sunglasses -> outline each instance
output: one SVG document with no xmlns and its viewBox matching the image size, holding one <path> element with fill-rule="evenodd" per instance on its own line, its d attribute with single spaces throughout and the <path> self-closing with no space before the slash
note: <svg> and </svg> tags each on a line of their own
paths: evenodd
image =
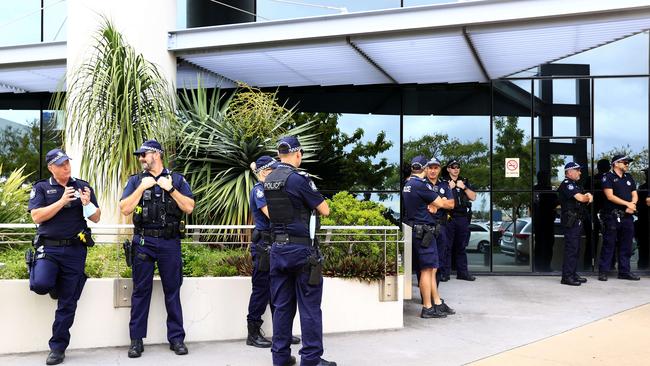
<svg viewBox="0 0 650 366">
<path fill-rule="evenodd" d="M 623 165 L 629 166 L 630 162 L 626 161 L 622 161 L 619 163 L 625 164 Z"/>
<path fill-rule="evenodd" d="M 151 153 L 151 151 L 146 151 L 148 152 L 143 152 L 137 155 L 138 157 L 142 158 L 146 157 L 147 154 Z"/>
<path fill-rule="evenodd" d="M 456 165 L 454 165 L 449 168 L 451 169 L 460 169 L 460 166 Z"/>
</svg>

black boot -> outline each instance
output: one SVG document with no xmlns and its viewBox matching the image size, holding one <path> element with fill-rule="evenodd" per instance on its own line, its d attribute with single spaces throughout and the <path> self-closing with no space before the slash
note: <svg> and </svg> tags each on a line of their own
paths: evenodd
<svg viewBox="0 0 650 366">
<path fill-rule="evenodd" d="M 293 345 L 299 344 L 301 343 L 301 339 L 299 337 L 295 336 L 292 335 L 291 338 L 291 344 L 295 344 Z"/>
<path fill-rule="evenodd" d="M 319 364 L 318 362 L 318 366 L 337 366 L 337 363 L 335 362 L 325 360 L 321 358 Z"/>
<path fill-rule="evenodd" d="M 272 342 L 267 339 L 262 335 L 261 326 L 261 322 L 248 322 L 248 334 L 246 344 L 252 346 L 260 348 L 268 348 L 272 346 Z"/>
<path fill-rule="evenodd" d="M 142 339 L 133 339 L 135 340 L 131 340 L 131 344 L 129 349 L 128 352 L 128 357 L 131 358 L 139 358 L 144 350 L 143 342 Z"/>
<path fill-rule="evenodd" d="M 62 363 L 64 360 L 65 356 L 64 352 L 54 351 L 50 351 L 46 360 L 46 365 L 56 365 Z"/>
<path fill-rule="evenodd" d="M 561 280 L 561 284 L 572 286 L 580 286 L 581 284 L 581 282 L 579 280 L 572 277 L 563 277 Z"/>
</svg>

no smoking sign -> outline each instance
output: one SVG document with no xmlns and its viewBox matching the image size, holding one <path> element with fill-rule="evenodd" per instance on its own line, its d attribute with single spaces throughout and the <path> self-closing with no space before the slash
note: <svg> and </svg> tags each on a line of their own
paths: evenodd
<svg viewBox="0 0 650 366">
<path fill-rule="evenodd" d="M 507 178 L 511 177 L 512 178 L 518 178 L 520 175 L 520 169 L 519 158 L 506 158 L 505 161 L 505 177 Z"/>
</svg>

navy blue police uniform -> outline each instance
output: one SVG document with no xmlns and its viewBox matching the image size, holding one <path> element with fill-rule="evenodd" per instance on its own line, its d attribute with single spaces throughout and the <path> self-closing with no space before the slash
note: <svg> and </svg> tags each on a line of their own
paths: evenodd
<svg viewBox="0 0 650 366">
<path fill-rule="evenodd" d="M 132 264 L 133 290 L 129 328 L 131 340 L 146 338 L 147 332 L 147 323 L 150 305 L 153 281 L 154 265 L 157 263 L 161 279 L 167 313 L 167 339 L 171 345 L 184 342 L 185 335 L 180 297 L 180 290 L 182 283 L 181 235 L 184 229 L 181 218 L 182 212 L 170 194 L 156 184 L 144 192 L 134 212 L 134 234 L 131 245 L 135 248 Z M 154 177 L 147 171 L 129 177 L 121 199 L 124 199 L 132 194 L 140 184 L 144 177 L 150 176 L 157 180 L 161 177 L 171 176 L 173 188 L 183 195 L 193 199 L 193 194 L 188 183 L 182 175 L 165 168 L 158 177 Z"/>
<path fill-rule="evenodd" d="M 619 276 L 629 275 L 631 271 L 630 264 L 630 259 L 632 255 L 632 246 L 634 234 L 634 222 L 632 214 L 625 213 L 626 206 L 618 205 L 606 199 L 604 203 L 604 207 L 601 215 L 601 219 L 603 223 L 603 241 L 599 263 L 599 273 L 605 273 L 609 271 L 616 244 L 620 246 L 619 252 L 618 269 Z M 631 201 L 632 197 L 632 192 L 636 191 L 636 184 L 631 174 L 625 172 L 622 176 L 618 176 L 613 170 L 605 173 L 602 179 L 602 185 L 603 189 L 612 189 L 615 196 L 626 201 Z M 613 163 L 617 159 L 612 159 Z"/>
<path fill-rule="evenodd" d="M 80 239 L 79 234 L 90 236 L 83 213 L 83 205 L 78 197 L 66 205 L 50 219 L 40 224 L 37 231 L 38 236 L 35 240 L 36 253 L 30 274 L 30 290 L 42 295 L 49 293 L 55 294 L 58 298 L 58 304 L 52 328 L 53 334 L 49 341 L 49 346 L 52 351 L 64 352 L 69 345 L 70 337 L 69 330 L 73 323 L 77 305 L 87 278 L 84 271 L 87 252 L 87 247 Z M 66 187 L 72 187 L 77 191 L 90 188 L 90 200 L 95 206 L 99 206 L 94 191 L 86 181 L 70 177 L 65 187 L 60 185 L 54 178 L 49 178 L 35 182 L 31 191 L 28 206 L 28 211 L 48 206 L 58 201 L 63 196 Z"/>
<path fill-rule="evenodd" d="M 438 283 L 443 278 L 449 278 L 451 271 L 451 254 L 449 250 L 451 246 L 449 242 L 449 235 L 448 231 L 449 219 L 449 210 L 439 208 L 435 214 L 433 214 L 435 221 L 439 226 L 439 234 L 437 238 L 437 244 L 439 259 L 439 267 L 436 276 Z M 443 181 L 439 179 L 432 189 L 441 197 L 446 197 L 449 201 L 454 199 L 453 193 L 447 181 Z"/>
<path fill-rule="evenodd" d="M 428 211 L 427 206 L 440 196 L 434 190 L 433 185 L 425 178 L 421 178 L 417 176 L 410 176 L 406 182 L 402 190 L 402 194 L 405 212 L 405 222 L 413 228 L 412 233 L 414 264 L 416 271 L 420 271 L 429 268 L 439 268 L 439 256 L 436 239 L 435 235 L 426 235 L 425 231 L 433 231 L 436 223 L 434 216 Z"/>
<path fill-rule="evenodd" d="M 575 199 L 575 194 L 585 194 L 584 189 L 576 181 L 566 178 L 561 183 L 557 190 L 559 194 L 559 199 L 561 207 L 561 222 L 564 228 L 564 255 L 562 271 L 562 280 L 578 284 L 581 283 L 575 280 L 578 278 L 577 272 L 577 267 L 580 249 L 581 235 L 584 229 L 584 218 L 587 214 L 585 203 L 580 202 Z M 580 168 L 579 164 L 571 167 L 568 163 L 566 169 L 573 169 Z"/>
<path fill-rule="evenodd" d="M 257 182 L 250 193 L 249 203 L 255 226 L 252 237 L 252 242 L 250 247 L 253 265 L 252 276 L 252 290 L 249 301 L 247 318 L 248 328 L 247 345 L 266 348 L 272 345 L 260 332 L 260 328 L 263 323 L 262 316 L 269 304 L 271 308 L 271 315 L 275 311 L 271 300 L 269 272 L 270 268 L 270 248 L 273 240 L 271 230 L 270 221 L 262 210 L 267 205 L 262 182 Z M 258 174 L 266 169 L 272 169 L 277 165 L 277 161 L 268 156 L 262 156 L 256 160 L 256 166 L 255 173 Z"/>
<path fill-rule="evenodd" d="M 310 261 L 322 259 L 319 252 L 310 239 L 309 225 L 311 212 L 325 200 L 309 177 L 289 164 L 279 163 L 273 171 L 265 178 L 264 187 L 274 238 L 270 254 L 270 276 L 271 296 L 275 309 L 273 315 L 273 328 L 272 357 L 274 365 L 290 364 L 292 359 L 290 347 L 293 321 L 297 306 L 299 311 L 302 336 L 301 365 L 319 365 L 323 354 L 321 302 L 323 287 L 322 275 L 314 281 L 310 281 Z M 290 137 L 289 152 L 298 151 L 300 145 L 296 138 Z"/>
<path fill-rule="evenodd" d="M 447 261 L 444 265 L 445 268 L 451 269 L 452 263 L 452 259 L 455 261 L 458 278 L 474 278 L 469 274 L 466 250 L 470 237 L 470 232 L 469 228 L 472 212 L 472 204 L 464 190 L 456 186 L 452 191 L 455 202 L 455 206 L 450 215 L 451 218 L 447 226 L 448 238 L 448 250 L 449 254 L 446 259 Z M 457 180 L 462 180 L 467 188 L 473 190 L 472 186 L 466 178 L 460 177 Z M 457 162 L 455 160 L 446 165 L 449 166 Z"/>
</svg>

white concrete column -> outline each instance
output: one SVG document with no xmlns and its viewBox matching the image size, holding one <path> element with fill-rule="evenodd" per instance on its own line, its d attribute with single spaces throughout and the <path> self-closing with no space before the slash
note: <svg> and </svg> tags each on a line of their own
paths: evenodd
<svg viewBox="0 0 650 366">
<path fill-rule="evenodd" d="M 92 46 L 95 34 L 101 25 L 104 17 L 110 20 L 124 37 L 125 41 L 132 46 L 149 61 L 157 65 L 162 75 L 167 78 L 171 85 L 175 85 L 176 75 L 176 60 L 173 54 L 167 50 L 167 32 L 176 28 L 176 0 L 67 0 L 68 11 L 67 22 L 67 69 L 69 73 L 92 52 Z M 118 223 L 121 219 L 117 205 L 119 197 L 108 197 L 100 194 L 99 202 L 103 212 L 101 223 Z M 72 163 L 73 175 L 83 179 L 88 177 L 79 177 L 80 163 L 84 152 L 84 148 L 69 142 L 65 149 L 74 159 Z M 120 193 L 126 182 L 119 189 Z"/>
</svg>

